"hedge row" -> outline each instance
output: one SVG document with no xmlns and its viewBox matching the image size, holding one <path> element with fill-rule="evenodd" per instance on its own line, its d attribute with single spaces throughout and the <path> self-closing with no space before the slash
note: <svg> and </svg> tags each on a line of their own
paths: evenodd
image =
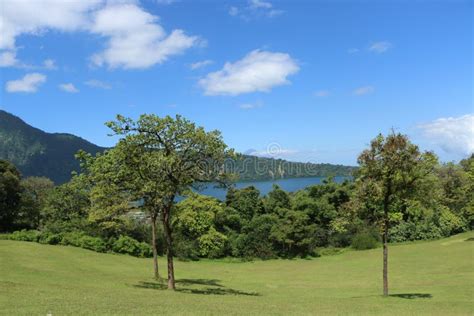
<svg viewBox="0 0 474 316">
<path fill-rule="evenodd" d="M 112 238 L 106 241 L 101 238 L 87 235 L 82 232 L 71 232 L 55 234 L 50 232 L 44 232 L 33 230 L 22 230 L 20 231 L 16 231 L 10 234 L 2 235 L 3 239 L 22 241 L 37 242 L 42 244 L 59 245 L 64 245 L 78 247 L 91 250 L 98 252 L 109 252 L 126 254 L 138 257 L 152 257 L 152 249 L 150 245 L 146 243 L 138 241 L 128 236 L 120 236 L 118 239 Z"/>
</svg>

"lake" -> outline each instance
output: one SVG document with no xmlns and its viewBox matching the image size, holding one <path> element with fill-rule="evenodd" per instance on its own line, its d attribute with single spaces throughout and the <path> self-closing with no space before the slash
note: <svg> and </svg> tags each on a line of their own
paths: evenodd
<svg viewBox="0 0 474 316">
<path fill-rule="evenodd" d="M 304 178 L 293 178 L 273 180 L 259 181 L 254 181 L 238 182 L 234 185 L 237 189 L 241 189 L 250 186 L 255 186 L 260 192 L 262 196 L 267 194 L 271 191 L 274 184 L 278 185 L 284 190 L 290 192 L 294 192 L 305 188 L 312 185 L 320 184 L 326 177 L 306 177 Z M 215 185 L 208 185 L 207 187 L 197 192 L 201 194 L 215 197 L 221 200 L 225 200 L 227 190 L 223 188 L 215 187 Z M 334 180 L 339 183 L 344 181 L 348 177 L 335 177 Z"/>
</svg>

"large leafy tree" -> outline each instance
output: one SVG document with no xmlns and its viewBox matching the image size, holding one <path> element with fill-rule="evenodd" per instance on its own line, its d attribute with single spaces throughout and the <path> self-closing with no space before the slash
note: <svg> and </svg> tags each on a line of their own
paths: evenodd
<svg viewBox="0 0 474 316">
<path fill-rule="evenodd" d="M 0 160 L 0 231 L 4 231 L 13 229 L 13 226 L 18 215 L 20 204 L 22 187 L 20 183 L 21 179 L 20 173 L 13 164 L 5 160 Z"/>
<path fill-rule="evenodd" d="M 45 177 L 29 177 L 21 181 L 22 190 L 21 199 L 21 205 L 18 220 L 19 227 L 32 229 L 40 227 L 41 211 L 45 204 L 46 199 L 50 193 L 54 188 L 54 183 L 49 179 Z"/>
<path fill-rule="evenodd" d="M 392 133 L 386 137 L 380 134 L 371 141 L 370 148 L 363 151 L 358 158 L 359 167 L 357 182 L 359 199 L 361 200 L 366 218 L 370 219 L 374 223 L 380 225 L 382 233 L 383 247 L 383 295 L 388 296 L 388 235 L 391 216 L 398 214 L 404 210 L 403 202 L 416 194 L 420 183 L 433 174 L 437 160 L 435 156 L 429 152 L 421 153 L 417 146 L 411 143 L 406 135 Z"/>
<path fill-rule="evenodd" d="M 168 116 L 161 118 L 155 115 L 141 115 L 137 121 L 119 115 L 115 120 L 105 124 L 113 131 L 113 134 L 121 137 L 117 146 L 88 164 L 94 186 L 93 203 L 100 200 L 104 201 L 105 196 L 114 197 L 131 195 L 133 199 L 142 201 L 143 208 L 149 215 L 152 228 L 152 237 L 154 257 L 154 267 L 155 277 L 159 278 L 157 261 L 156 226 L 157 220 L 161 217 L 165 238 L 167 251 L 168 289 L 175 289 L 173 255 L 173 238 L 171 220 L 176 197 L 185 194 L 194 184 L 211 181 L 222 180 L 226 178 L 222 170 L 226 158 L 234 154 L 226 146 L 219 131 L 206 132 L 203 128 L 178 115 L 174 118 Z M 119 213 L 125 209 L 124 205 L 118 205 L 111 202 L 109 209 L 110 213 Z"/>
</svg>

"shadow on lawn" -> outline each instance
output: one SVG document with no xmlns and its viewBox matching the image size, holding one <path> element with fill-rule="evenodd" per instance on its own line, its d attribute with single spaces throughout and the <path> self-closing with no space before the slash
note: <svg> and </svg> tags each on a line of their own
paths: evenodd
<svg viewBox="0 0 474 316">
<path fill-rule="evenodd" d="M 424 293 L 403 293 L 401 294 L 391 294 L 388 296 L 393 297 L 394 297 L 406 299 L 415 299 L 419 298 L 426 299 L 434 297 L 430 294 Z"/>
<path fill-rule="evenodd" d="M 402 293 L 400 294 L 389 294 L 388 297 L 402 298 L 405 299 L 430 299 L 433 297 L 432 294 L 424 293 Z M 352 298 L 357 298 L 376 297 L 384 297 L 381 295 L 371 295 L 367 296 L 361 296 L 354 297 Z"/>
<path fill-rule="evenodd" d="M 192 294 L 211 295 L 233 295 L 256 296 L 260 296 L 260 294 L 255 292 L 246 292 L 229 288 L 226 287 L 219 283 L 219 280 L 211 279 L 181 279 L 176 281 L 177 287 L 176 292 L 188 293 Z M 166 290 L 167 288 L 166 283 L 154 282 L 142 282 L 132 287 L 140 288 L 160 290 Z M 181 285 L 186 286 L 200 285 L 209 286 L 213 287 L 197 288 L 181 287 Z"/>
</svg>

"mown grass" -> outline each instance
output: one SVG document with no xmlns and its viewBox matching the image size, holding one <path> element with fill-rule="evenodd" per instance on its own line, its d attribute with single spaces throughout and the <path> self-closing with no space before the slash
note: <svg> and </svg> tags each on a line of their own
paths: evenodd
<svg viewBox="0 0 474 316">
<path fill-rule="evenodd" d="M 439 315 L 472 315 L 474 311 L 474 241 L 466 241 L 474 236 L 474 231 L 442 240 L 390 246 L 390 298 L 381 297 L 381 249 L 365 251 L 348 251 L 341 254 L 313 259 L 279 260 L 244 262 L 209 260 L 176 263 L 177 292 L 169 291 L 152 279 L 152 265 L 150 259 L 140 259 L 123 255 L 101 254 L 79 248 L 44 245 L 33 243 L 0 240 L 0 313 L 8 315 L 95 315 L 118 314 L 141 315 L 145 314 L 260 315 L 264 314 L 283 315 L 308 314 Z M 165 261 L 161 260 L 162 272 L 164 276 Z"/>
</svg>

